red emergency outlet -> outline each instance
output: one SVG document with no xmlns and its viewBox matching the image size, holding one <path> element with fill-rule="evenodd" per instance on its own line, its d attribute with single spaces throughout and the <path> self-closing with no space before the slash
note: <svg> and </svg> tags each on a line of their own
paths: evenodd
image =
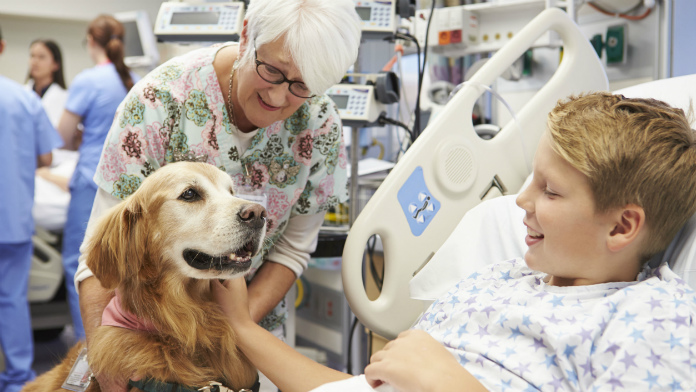
<svg viewBox="0 0 696 392">
<path fill-rule="evenodd" d="M 452 30 L 454 31 L 450 31 L 450 43 L 452 43 L 453 44 L 462 42 L 462 30 Z"/>
</svg>

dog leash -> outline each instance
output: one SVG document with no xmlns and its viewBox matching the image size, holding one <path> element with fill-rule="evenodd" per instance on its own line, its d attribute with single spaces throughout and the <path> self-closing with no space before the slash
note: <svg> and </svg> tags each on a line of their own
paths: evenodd
<svg viewBox="0 0 696 392">
<path fill-rule="evenodd" d="M 210 385 L 202 387 L 197 390 L 200 392 L 235 392 L 235 391 L 222 385 L 221 383 L 213 381 L 209 381 Z M 236 392 L 259 392 L 260 384 L 258 377 L 256 381 L 252 388 L 253 389 L 249 389 L 243 388 Z"/>
<path fill-rule="evenodd" d="M 199 388 L 186 386 L 176 383 L 164 382 L 153 379 L 140 380 L 136 381 L 129 380 L 129 385 L 145 392 L 259 392 L 260 386 L 261 385 L 258 376 L 254 384 L 250 389 L 244 388 L 237 391 L 227 387 L 220 383 L 215 381 L 210 381 L 209 385 Z"/>
</svg>

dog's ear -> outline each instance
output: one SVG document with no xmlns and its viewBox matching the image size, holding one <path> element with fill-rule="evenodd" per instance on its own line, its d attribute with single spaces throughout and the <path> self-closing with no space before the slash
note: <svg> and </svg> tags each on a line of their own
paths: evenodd
<svg viewBox="0 0 696 392">
<path fill-rule="evenodd" d="M 105 289 L 115 289 L 127 276 L 136 277 L 142 264 L 141 260 L 144 256 L 144 243 L 147 233 L 140 229 L 143 212 L 142 204 L 136 198 L 132 197 L 109 210 L 99 222 L 96 229 L 92 235 L 90 243 L 87 249 L 87 265 Z"/>
</svg>

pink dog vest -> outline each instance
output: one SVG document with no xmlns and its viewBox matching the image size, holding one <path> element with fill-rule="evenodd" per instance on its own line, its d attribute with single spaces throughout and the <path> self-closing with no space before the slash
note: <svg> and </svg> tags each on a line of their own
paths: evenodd
<svg viewBox="0 0 696 392">
<path fill-rule="evenodd" d="M 102 317 L 102 326 L 114 326 L 133 330 L 152 331 L 156 330 L 152 323 L 140 321 L 135 315 L 124 310 L 121 306 L 120 298 L 117 290 L 114 297 L 110 301 L 104 310 Z"/>
</svg>

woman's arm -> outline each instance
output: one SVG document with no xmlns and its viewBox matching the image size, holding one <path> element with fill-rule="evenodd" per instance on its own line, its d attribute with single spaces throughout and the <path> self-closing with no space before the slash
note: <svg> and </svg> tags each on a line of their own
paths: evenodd
<svg viewBox="0 0 696 392">
<path fill-rule="evenodd" d="M 285 266 L 271 261 L 265 261 L 261 266 L 254 277 L 249 283 L 249 307 L 253 321 L 259 323 L 282 299 L 287 293 L 297 278 L 294 272 Z"/>
<path fill-rule="evenodd" d="M 37 168 L 40 168 L 50 166 L 52 162 L 52 152 L 47 152 L 49 153 L 39 155 L 37 158 Z"/>
<path fill-rule="evenodd" d="M 74 145 L 75 137 L 78 131 L 78 126 L 82 120 L 82 117 L 67 110 L 64 110 L 57 127 L 58 132 L 63 140 L 64 144 L 64 148 L 70 150 L 76 150 L 78 146 Z"/>
<path fill-rule="evenodd" d="M 246 285 L 244 279 L 240 278 L 223 282 L 213 281 L 213 290 L 216 300 L 221 306 L 231 325 L 239 337 L 238 342 L 239 347 L 249 360 L 281 390 L 285 392 L 302 392 L 309 391 L 323 384 L 350 378 L 350 375 L 334 370 L 319 364 L 302 355 L 261 327 L 254 322 L 249 313 Z"/>
<path fill-rule="evenodd" d="M 483 392 L 488 390 L 478 380 L 461 366 L 450 352 L 446 350 L 442 344 L 425 332 L 420 330 L 410 330 L 401 333 L 396 339 L 388 343 L 383 349 L 372 356 L 370 365 L 365 368 L 365 375 L 369 384 L 373 387 L 386 383 L 402 392 L 454 391 Z"/>
<path fill-rule="evenodd" d="M 36 175 L 52 183 L 61 188 L 64 192 L 69 192 L 69 186 L 70 178 L 59 175 L 53 174 L 47 166 L 37 168 Z"/>
<path fill-rule="evenodd" d="M 258 323 L 281 301 L 297 278 L 306 268 L 311 254 L 316 249 L 318 232 L 324 220 L 324 212 L 315 214 L 291 216 L 283 233 L 269 253 L 261 267 L 250 282 L 248 289 L 249 307 L 253 321 Z"/>
</svg>

